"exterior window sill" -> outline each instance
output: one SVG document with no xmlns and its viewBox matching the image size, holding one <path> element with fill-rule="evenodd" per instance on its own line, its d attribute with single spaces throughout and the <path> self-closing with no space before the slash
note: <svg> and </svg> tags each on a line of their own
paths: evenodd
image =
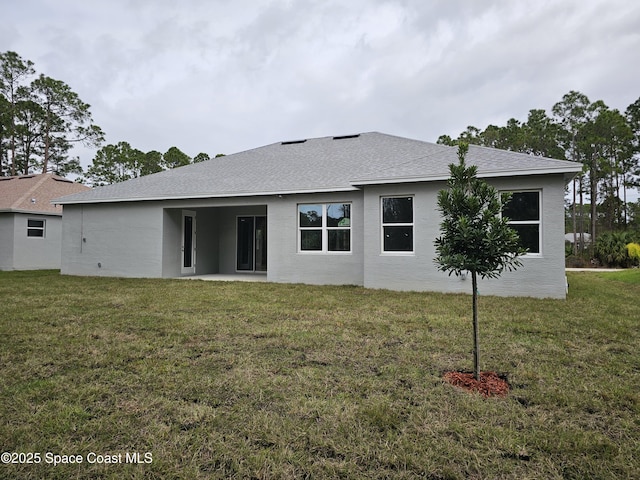
<svg viewBox="0 0 640 480">
<path fill-rule="evenodd" d="M 337 255 L 339 256 L 352 255 L 351 251 L 317 251 L 298 251 L 297 253 L 301 255 L 317 255 L 321 256 L 330 255 Z"/>
</svg>

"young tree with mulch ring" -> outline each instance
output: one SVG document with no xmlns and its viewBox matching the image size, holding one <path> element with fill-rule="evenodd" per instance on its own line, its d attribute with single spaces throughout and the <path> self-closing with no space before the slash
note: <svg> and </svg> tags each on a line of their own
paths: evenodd
<svg viewBox="0 0 640 480">
<path fill-rule="evenodd" d="M 521 247 L 517 232 L 508 225 L 509 218 L 501 216 L 502 209 L 510 199 L 510 193 L 500 193 L 493 187 L 477 177 L 477 166 L 466 166 L 465 159 L 468 152 L 468 144 L 460 144 L 458 148 L 459 164 L 449 164 L 450 176 L 447 189 L 438 192 L 438 206 L 443 218 L 440 225 L 441 235 L 435 240 L 436 254 L 435 260 L 439 270 L 459 275 L 470 271 L 472 280 L 474 355 L 474 379 L 480 381 L 480 363 L 478 317 L 478 302 L 477 277 L 486 278 L 498 278 L 505 269 L 511 271 L 522 265 L 518 258 L 527 251 Z"/>
</svg>

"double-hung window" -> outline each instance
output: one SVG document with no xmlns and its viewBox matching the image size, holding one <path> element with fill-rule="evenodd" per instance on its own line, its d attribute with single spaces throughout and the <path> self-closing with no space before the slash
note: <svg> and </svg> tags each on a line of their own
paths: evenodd
<svg viewBox="0 0 640 480">
<path fill-rule="evenodd" d="M 414 223 L 413 200 L 413 196 L 404 196 L 400 197 L 381 197 L 382 223 L 382 252 L 393 252 L 410 253 L 414 251 Z"/>
<path fill-rule="evenodd" d="M 42 238 L 45 237 L 45 219 L 27 219 L 27 237 L 38 237 Z"/>
<path fill-rule="evenodd" d="M 509 226 L 518 232 L 520 239 L 520 245 L 528 250 L 527 254 L 541 254 L 541 196 L 540 191 L 515 191 L 511 193 L 511 199 L 503 208 L 502 215 L 509 218 Z"/>
<path fill-rule="evenodd" d="M 326 204 L 298 204 L 298 226 L 299 252 L 351 252 L 351 203 L 328 203 Z"/>
</svg>

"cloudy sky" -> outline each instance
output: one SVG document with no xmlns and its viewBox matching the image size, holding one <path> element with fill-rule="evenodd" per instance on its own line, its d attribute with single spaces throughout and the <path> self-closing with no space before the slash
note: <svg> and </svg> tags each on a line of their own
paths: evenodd
<svg viewBox="0 0 640 480">
<path fill-rule="evenodd" d="M 0 52 L 11 50 L 34 63 L 37 71 L 66 83 L 90 106 L 94 121 L 105 131 L 107 144 L 125 141 L 144 151 L 165 151 L 174 145 L 192 157 L 200 152 L 229 154 L 283 140 L 376 131 L 435 142 L 442 133 L 455 137 L 470 124 L 484 129 L 488 124 L 504 125 L 509 118 L 525 120 L 530 109 L 541 108 L 548 110 L 572 89 L 622 111 L 640 97 L 640 2 L 634 0 L 233 0 L 23 0 L 4 2 Z M 79 151 L 84 167 L 89 164 L 96 150 Z"/>
</svg>

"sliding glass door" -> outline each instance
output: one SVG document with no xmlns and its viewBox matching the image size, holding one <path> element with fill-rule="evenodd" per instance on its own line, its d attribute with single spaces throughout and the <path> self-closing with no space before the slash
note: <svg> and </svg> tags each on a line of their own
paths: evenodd
<svg viewBox="0 0 640 480">
<path fill-rule="evenodd" d="M 236 269 L 239 271 L 267 271 L 267 229 L 265 216 L 239 216 L 237 219 L 237 262 Z"/>
</svg>

